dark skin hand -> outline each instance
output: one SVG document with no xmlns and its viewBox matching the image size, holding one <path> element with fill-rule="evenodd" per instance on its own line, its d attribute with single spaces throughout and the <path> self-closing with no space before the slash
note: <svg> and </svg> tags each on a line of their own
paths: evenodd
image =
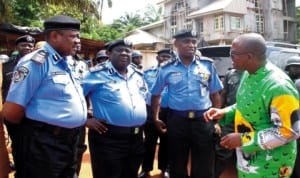
<svg viewBox="0 0 300 178">
<path fill-rule="evenodd" d="M 152 96 L 151 101 L 151 106 L 153 113 L 153 120 L 156 127 L 159 131 L 161 133 L 165 133 L 167 132 L 167 128 L 165 123 L 161 120 L 159 118 L 159 113 L 161 97 L 160 95 L 156 96 Z"/>
<path fill-rule="evenodd" d="M 221 138 L 220 145 L 227 149 L 231 150 L 241 146 L 241 140 L 240 133 L 230 133 Z"/>
<path fill-rule="evenodd" d="M 86 123 L 86 127 L 89 127 L 87 128 L 92 129 L 96 131 L 100 134 L 102 134 L 106 133 L 108 129 L 107 128 L 103 123 L 104 123 L 104 122 L 94 118 L 90 118 L 88 119 L 87 119 Z"/>
<path fill-rule="evenodd" d="M 159 131 L 161 133 L 166 133 L 167 132 L 167 128 L 166 125 L 162 120 L 158 119 L 154 121 L 154 123 L 156 127 Z"/>
<path fill-rule="evenodd" d="M 220 145 L 227 149 L 231 150 L 241 146 L 242 145 L 241 140 L 241 138 L 240 133 L 229 133 L 221 138 Z M 224 117 L 225 113 L 225 111 L 224 109 L 214 108 L 210 108 L 209 110 L 205 112 L 203 116 L 204 116 L 204 120 L 207 122 L 209 122 L 213 120 L 218 120 Z"/>
</svg>

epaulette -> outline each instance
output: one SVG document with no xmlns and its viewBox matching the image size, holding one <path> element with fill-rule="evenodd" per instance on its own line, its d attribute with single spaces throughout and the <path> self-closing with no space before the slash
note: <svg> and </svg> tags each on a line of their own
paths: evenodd
<svg viewBox="0 0 300 178">
<path fill-rule="evenodd" d="M 144 73 L 145 73 L 149 71 L 157 70 L 157 67 L 153 66 L 149 68 L 145 70 L 144 69 Z"/>
<path fill-rule="evenodd" d="M 162 68 L 174 63 L 176 60 L 177 62 L 176 58 L 172 58 L 168 60 L 161 63 L 160 66 Z"/>
<path fill-rule="evenodd" d="M 200 57 L 196 56 L 196 59 L 202 61 L 208 61 L 212 63 L 214 62 L 214 60 L 210 58 L 203 56 Z"/>
<path fill-rule="evenodd" d="M 49 53 L 44 50 L 39 50 L 32 56 L 31 60 L 33 60 L 35 62 L 42 64 L 44 63 L 48 55 L 48 54 Z"/>
<path fill-rule="evenodd" d="M 131 64 L 130 67 L 136 72 L 143 76 L 144 74 L 144 73 L 141 69 L 137 68 L 135 64 Z"/>
<path fill-rule="evenodd" d="M 90 68 L 89 69 L 90 72 L 95 72 L 104 70 L 108 68 L 106 64 L 104 63 L 100 63 L 102 64 L 99 64 Z"/>
</svg>

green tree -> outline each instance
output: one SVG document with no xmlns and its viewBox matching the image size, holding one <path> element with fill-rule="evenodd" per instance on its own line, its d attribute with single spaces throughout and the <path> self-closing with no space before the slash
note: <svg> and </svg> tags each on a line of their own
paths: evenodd
<svg viewBox="0 0 300 178">
<path fill-rule="evenodd" d="M 299 44 L 300 40 L 300 6 L 296 7 L 296 14 L 297 28 L 297 40 Z"/>
<path fill-rule="evenodd" d="M 137 13 L 133 13 L 129 14 L 130 13 L 126 13 L 118 19 L 114 20 L 112 24 L 112 27 L 116 29 L 118 29 L 118 31 L 124 35 L 125 34 L 128 32 L 133 30 L 139 27 L 143 26 L 147 24 L 148 23 L 144 21 L 141 15 Z"/>
<path fill-rule="evenodd" d="M 0 0 L 0 23 L 3 22 L 8 21 L 12 19 L 12 1 L 10 0 Z"/>
<path fill-rule="evenodd" d="M 14 22 L 16 17 L 20 18 L 22 18 L 18 16 L 23 16 L 23 20 L 27 20 L 23 23 L 27 23 L 28 19 L 34 20 L 38 18 L 39 16 L 39 12 L 42 11 L 47 11 L 48 7 L 48 5 L 56 5 L 65 7 L 65 11 L 68 12 L 70 8 L 74 8 L 81 9 L 77 11 L 86 12 L 84 13 L 89 12 L 95 13 L 97 17 L 99 17 L 96 5 L 93 0 L 76 0 L 78 1 L 70 0 L 0 0 L 0 23 L 3 22 Z M 32 18 L 32 13 L 34 14 L 33 19 Z M 53 13 L 56 14 L 58 13 Z"/>
<path fill-rule="evenodd" d="M 104 3 L 105 0 L 96 0 L 97 7 L 100 7 L 98 8 L 99 20 L 102 21 L 102 15 Z M 110 9 L 112 6 L 112 0 L 107 0 L 107 4 Z"/>
<path fill-rule="evenodd" d="M 158 8 L 157 8 L 151 4 L 149 4 L 146 6 L 146 10 L 144 14 L 144 21 L 145 21 L 150 24 L 151 23 L 158 21 L 159 21 L 162 16 L 162 6 L 161 6 Z"/>
</svg>

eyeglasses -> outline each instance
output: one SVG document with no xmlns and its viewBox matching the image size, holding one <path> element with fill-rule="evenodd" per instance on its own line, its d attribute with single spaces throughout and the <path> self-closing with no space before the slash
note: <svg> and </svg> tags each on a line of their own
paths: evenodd
<svg viewBox="0 0 300 178">
<path fill-rule="evenodd" d="M 248 54 L 251 52 L 236 52 L 230 51 L 229 54 L 231 58 L 235 58 L 236 56 Z"/>
</svg>

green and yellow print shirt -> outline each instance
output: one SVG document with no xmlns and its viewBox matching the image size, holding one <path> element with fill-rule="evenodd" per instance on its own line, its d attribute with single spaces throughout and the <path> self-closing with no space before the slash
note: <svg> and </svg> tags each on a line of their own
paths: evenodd
<svg viewBox="0 0 300 178">
<path fill-rule="evenodd" d="M 285 73 L 271 63 L 267 63 L 253 74 L 245 72 L 242 77 L 240 86 L 237 93 L 237 101 L 235 105 L 226 108 L 227 113 L 224 119 L 223 123 L 233 121 L 234 117 L 235 131 L 241 133 L 242 146 L 236 149 L 237 155 L 237 165 L 239 172 L 239 177 L 255 178 L 262 177 L 287 177 L 291 174 L 296 156 L 296 152 L 295 133 L 292 128 L 291 117 L 292 112 L 299 108 L 299 95 L 293 83 Z"/>
</svg>

